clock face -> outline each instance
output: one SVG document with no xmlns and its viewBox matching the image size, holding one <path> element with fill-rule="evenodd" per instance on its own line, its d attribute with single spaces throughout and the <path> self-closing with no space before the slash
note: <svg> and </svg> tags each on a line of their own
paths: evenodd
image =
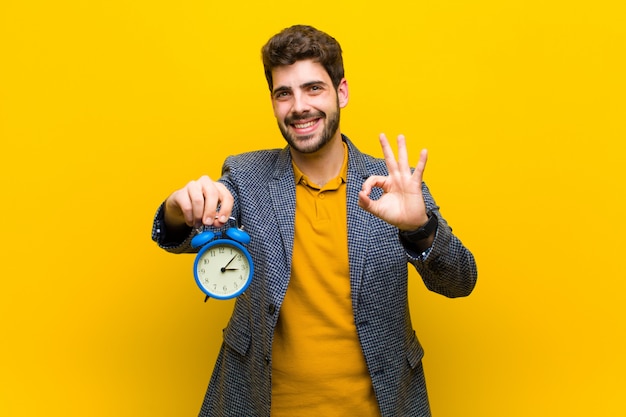
<svg viewBox="0 0 626 417">
<path fill-rule="evenodd" d="M 210 243 L 201 249 L 196 258 L 194 272 L 197 284 L 210 297 L 221 299 L 233 298 L 241 294 L 248 286 L 252 277 L 252 264 L 250 256 L 244 248 L 236 242 L 225 240 L 218 240 Z"/>
</svg>

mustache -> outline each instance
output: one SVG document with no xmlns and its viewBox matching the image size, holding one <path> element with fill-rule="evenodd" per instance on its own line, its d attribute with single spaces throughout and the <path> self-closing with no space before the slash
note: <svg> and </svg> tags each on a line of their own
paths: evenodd
<svg viewBox="0 0 626 417">
<path fill-rule="evenodd" d="M 323 112 L 320 111 L 313 113 L 299 113 L 293 114 L 285 118 L 285 124 L 290 125 L 288 124 L 293 124 L 299 121 L 309 119 L 325 118 L 326 116 L 327 115 Z"/>
</svg>

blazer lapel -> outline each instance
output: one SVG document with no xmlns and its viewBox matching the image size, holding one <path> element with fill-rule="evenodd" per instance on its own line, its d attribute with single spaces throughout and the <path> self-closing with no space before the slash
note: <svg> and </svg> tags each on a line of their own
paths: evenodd
<svg viewBox="0 0 626 417">
<path fill-rule="evenodd" d="M 367 169 L 363 156 L 345 136 L 344 139 L 348 145 L 349 154 L 348 167 L 347 192 L 347 206 L 348 240 L 350 271 L 351 295 L 353 307 L 353 311 L 357 311 L 359 294 L 362 282 L 365 262 L 368 251 L 370 223 L 372 219 L 370 214 L 358 206 L 358 194 L 360 191 L 363 183 L 368 176 Z"/>
<path fill-rule="evenodd" d="M 286 277 L 279 277 L 281 283 L 274 283 L 280 290 L 280 298 L 284 295 L 288 284 L 292 261 L 294 237 L 295 207 L 295 183 L 293 171 L 291 164 L 291 159 L 288 148 L 284 148 L 280 153 L 273 176 L 273 180 L 269 184 L 269 191 L 278 228 L 283 245 Z"/>
</svg>

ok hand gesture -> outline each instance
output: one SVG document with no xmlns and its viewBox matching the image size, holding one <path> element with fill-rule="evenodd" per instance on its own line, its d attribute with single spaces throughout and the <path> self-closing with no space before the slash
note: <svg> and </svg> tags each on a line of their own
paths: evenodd
<svg viewBox="0 0 626 417">
<path fill-rule="evenodd" d="M 380 133 L 380 141 L 389 174 L 388 176 L 371 176 L 365 181 L 359 194 L 359 206 L 378 217 L 402 230 L 415 230 L 426 223 L 428 218 L 422 192 L 422 182 L 423 174 L 427 160 L 427 149 L 421 151 L 419 161 L 412 174 L 408 161 L 405 138 L 402 134 L 397 137 L 398 151 L 398 160 L 396 161 L 394 154 L 385 135 Z M 383 194 L 378 200 L 372 200 L 369 195 L 374 187 L 383 189 Z"/>
</svg>

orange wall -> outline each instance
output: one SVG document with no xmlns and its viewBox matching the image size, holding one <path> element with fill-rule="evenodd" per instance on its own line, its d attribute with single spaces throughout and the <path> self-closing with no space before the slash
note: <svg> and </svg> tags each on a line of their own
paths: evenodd
<svg viewBox="0 0 626 417">
<path fill-rule="evenodd" d="M 284 146 L 274 122 L 260 62 L 260 47 L 274 32 L 294 23 L 310 23 L 337 36 L 343 47 L 352 100 L 342 116 L 343 129 L 363 150 L 379 155 L 377 133 L 406 134 L 414 161 L 423 146 L 431 151 L 425 178 L 456 233 L 476 254 L 480 280 L 472 297 L 452 301 L 427 292 L 415 273 L 411 278 L 414 323 L 426 350 L 425 365 L 434 415 L 439 417 L 624 416 L 626 272 L 623 266 L 626 207 L 624 201 L 626 40 L 623 1 L 388 1 L 375 5 L 344 1 L 237 3 L 188 0 L 183 1 L 61 0 L 56 2 L 4 0 L 0 5 L 0 158 L 2 250 L 0 304 L 0 416 L 184 416 L 197 414 L 232 303 L 212 301 L 206 304 L 192 277 L 192 256 L 173 256 L 158 249 L 149 239 L 153 212 L 170 191 L 205 173 L 217 177 L 225 155 L 253 149 Z"/>
</svg>

